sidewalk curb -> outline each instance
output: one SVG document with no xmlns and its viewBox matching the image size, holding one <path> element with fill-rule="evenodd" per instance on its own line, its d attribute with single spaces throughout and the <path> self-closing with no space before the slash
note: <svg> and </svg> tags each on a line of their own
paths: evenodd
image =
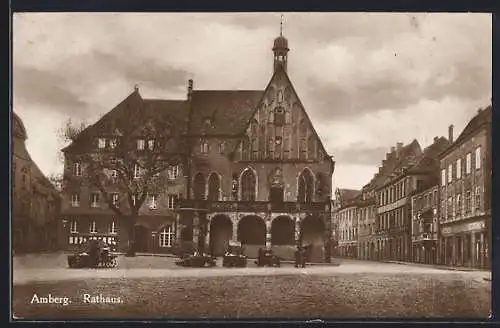
<svg viewBox="0 0 500 328">
<path fill-rule="evenodd" d="M 396 261 L 381 261 L 379 262 L 386 263 L 404 265 L 423 267 L 432 268 L 442 270 L 452 271 L 471 272 L 489 272 L 489 270 L 484 270 L 473 268 L 464 268 L 447 266 L 437 265 L 433 265 L 417 263 L 406 262 Z"/>
</svg>

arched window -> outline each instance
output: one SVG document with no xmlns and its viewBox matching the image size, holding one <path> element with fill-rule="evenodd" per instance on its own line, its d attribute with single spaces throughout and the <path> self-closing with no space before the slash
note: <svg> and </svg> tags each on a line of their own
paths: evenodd
<svg viewBox="0 0 500 328">
<path fill-rule="evenodd" d="M 246 170 L 245 170 L 241 177 L 241 200 L 244 201 L 254 201 L 255 199 L 256 183 L 256 178 L 253 172 L 249 169 L 248 169 Z"/>
<path fill-rule="evenodd" d="M 172 226 L 168 225 L 169 226 L 164 227 L 160 233 L 159 236 L 159 246 L 162 247 L 172 247 L 174 240 L 175 233 L 174 232 Z"/>
<path fill-rule="evenodd" d="M 205 179 L 202 173 L 199 173 L 195 176 L 193 185 L 194 184 L 193 188 L 194 198 L 198 200 L 201 200 L 205 199 Z"/>
<path fill-rule="evenodd" d="M 298 186 L 298 197 L 297 201 L 301 203 L 308 203 L 312 202 L 313 196 L 313 177 L 310 171 L 306 169 L 304 170 L 303 170 L 299 177 Z"/>
<path fill-rule="evenodd" d="M 209 178 L 208 185 L 208 200 L 213 201 L 218 201 L 219 199 L 220 181 L 219 177 L 216 173 L 212 173 Z"/>
</svg>

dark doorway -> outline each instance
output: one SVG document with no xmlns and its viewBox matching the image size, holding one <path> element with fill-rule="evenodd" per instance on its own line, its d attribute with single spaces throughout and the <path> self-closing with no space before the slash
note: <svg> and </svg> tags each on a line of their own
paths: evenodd
<svg viewBox="0 0 500 328">
<path fill-rule="evenodd" d="M 135 250 L 138 252 L 148 252 L 149 250 L 149 242 L 150 234 L 149 229 L 145 227 L 140 225 L 136 225 L 135 228 Z"/>
<path fill-rule="evenodd" d="M 213 217 L 210 223 L 210 252 L 215 256 L 220 256 L 224 254 L 224 251 L 230 239 L 232 239 L 233 225 L 229 217 L 222 215 L 218 215 Z"/>
<path fill-rule="evenodd" d="M 266 227 L 265 223 L 263 219 L 257 216 L 247 216 L 242 218 L 238 224 L 238 239 L 242 244 L 247 245 L 265 245 L 266 237 Z"/>
<path fill-rule="evenodd" d="M 286 216 L 280 216 L 272 221 L 271 230 L 271 243 L 274 247 L 274 245 L 295 245 L 295 223 L 290 217 Z"/>
</svg>

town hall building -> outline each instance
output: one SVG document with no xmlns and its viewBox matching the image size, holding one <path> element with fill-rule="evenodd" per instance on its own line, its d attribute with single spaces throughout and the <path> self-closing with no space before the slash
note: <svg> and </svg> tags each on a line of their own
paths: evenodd
<svg viewBox="0 0 500 328">
<path fill-rule="evenodd" d="M 137 89 L 114 109 L 89 128 L 95 138 L 104 138 L 104 129 L 99 127 L 133 107 L 140 107 L 144 114 L 161 119 L 173 120 L 185 127 L 183 145 L 189 151 L 182 162 L 170 168 L 167 173 L 171 181 L 163 194 L 155 196 L 155 207 L 143 206 L 134 229 L 138 252 L 170 252 L 175 245 L 190 243 L 196 248 L 220 256 L 230 241 L 241 242 L 248 257 L 255 257 L 259 248 L 271 248 L 279 256 L 291 258 L 297 244 L 311 245 L 313 260 L 329 260 L 331 232 L 331 184 L 335 162 L 327 152 L 294 88 L 287 71 L 289 53 L 288 40 L 280 33 L 272 47 L 274 67 L 269 83 L 263 90 L 197 90 L 193 81 L 188 81 L 187 100 L 159 100 L 143 99 Z M 126 247 L 128 233 L 114 213 L 105 207 L 103 198 L 84 183 L 65 191 L 64 217 L 72 222 L 69 233 L 70 243 L 92 237 L 111 238 L 121 248 Z M 71 150 L 65 149 L 65 174 L 79 173 L 78 166 L 71 162 Z M 82 201 L 75 207 L 75 201 L 92 196 L 89 209 Z"/>
</svg>

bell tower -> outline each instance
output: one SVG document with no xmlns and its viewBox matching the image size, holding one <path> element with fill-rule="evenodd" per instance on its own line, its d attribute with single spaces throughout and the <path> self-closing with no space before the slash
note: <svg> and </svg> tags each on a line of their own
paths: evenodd
<svg viewBox="0 0 500 328">
<path fill-rule="evenodd" d="M 286 73 L 287 69 L 288 50 L 289 51 L 288 45 L 288 41 L 283 35 L 283 16 L 282 14 L 280 25 L 280 36 L 274 40 L 274 44 L 272 49 L 274 54 L 274 71 L 276 71 L 278 67 L 282 67 Z"/>
</svg>

